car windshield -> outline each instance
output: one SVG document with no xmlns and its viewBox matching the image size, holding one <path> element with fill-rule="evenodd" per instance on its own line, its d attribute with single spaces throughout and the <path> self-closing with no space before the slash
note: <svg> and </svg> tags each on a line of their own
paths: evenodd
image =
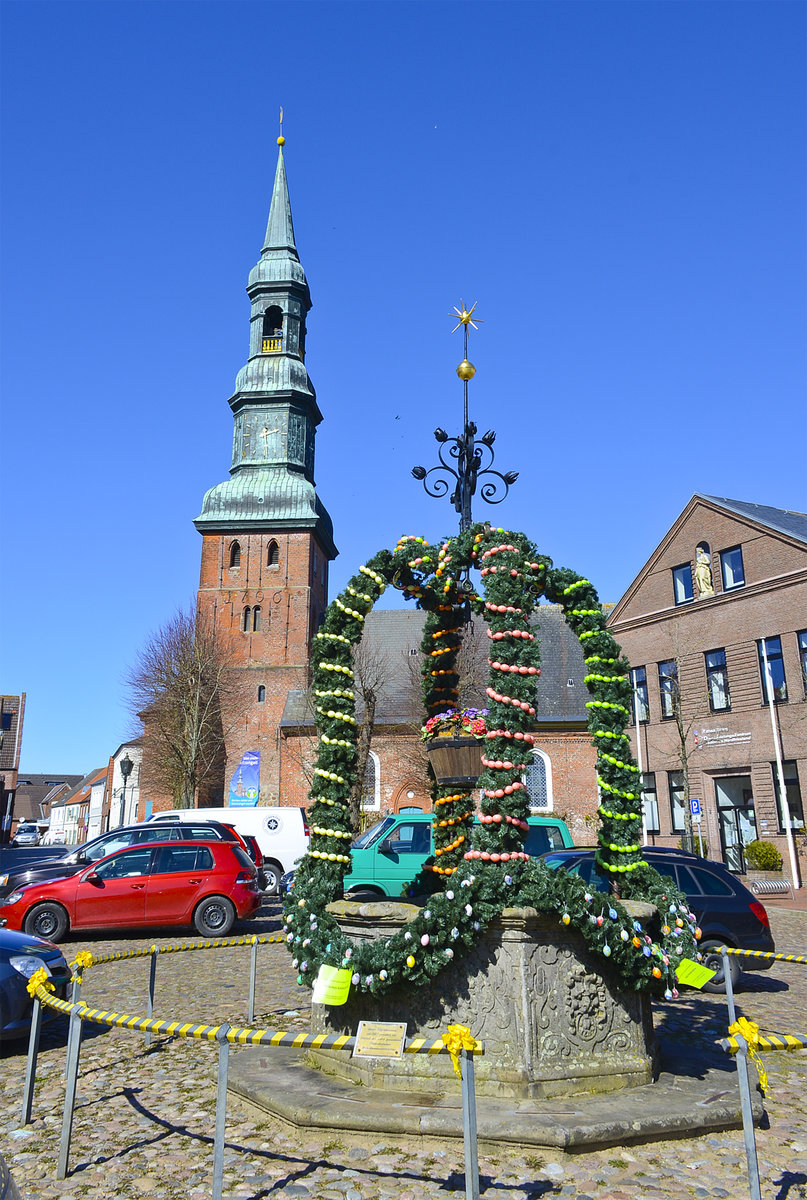
<svg viewBox="0 0 807 1200">
<path fill-rule="evenodd" d="M 352 843 L 352 849 L 365 849 L 371 846 L 387 830 L 394 824 L 395 818 L 389 815 L 373 826 Z"/>
</svg>

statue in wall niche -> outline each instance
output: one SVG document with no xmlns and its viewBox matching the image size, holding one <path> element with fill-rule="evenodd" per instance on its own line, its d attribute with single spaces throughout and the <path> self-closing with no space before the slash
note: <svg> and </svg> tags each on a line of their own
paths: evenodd
<svg viewBox="0 0 807 1200">
<path fill-rule="evenodd" d="M 700 598 L 714 596 L 710 554 L 704 546 L 698 545 L 696 553 L 696 561 L 695 578 Z"/>
</svg>

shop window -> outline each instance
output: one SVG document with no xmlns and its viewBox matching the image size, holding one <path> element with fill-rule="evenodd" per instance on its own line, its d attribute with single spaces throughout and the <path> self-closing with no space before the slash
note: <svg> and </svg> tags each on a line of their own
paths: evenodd
<svg viewBox="0 0 807 1200">
<path fill-rule="evenodd" d="M 659 683 L 662 719 L 672 719 L 675 715 L 675 711 L 679 696 L 677 663 L 673 660 L 669 660 L 658 664 Z"/>
<path fill-rule="evenodd" d="M 785 703 L 788 699 L 786 677 L 780 636 L 758 640 L 758 646 L 763 706 L 767 706 L 769 702 L 769 693 L 773 695 L 774 703 Z M 764 665 L 767 657 L 767 673 Z"/>
<path fill-rule="evenodd" d="M 694 596 L 691 564 L 685 563 L 672 569 L 673 585 L 675 604 L 679 605 L 693 601 Z"/>
<path fill-rule="evenodd" d="M 673 832 L 684 832 L 684 817 L 685 799 L 683 775 L 683 771 L 668 772 L 668 782 L 672 827 Z"/>
<path fill-rule="evenodd" d="M 718 712 L 730 710 L 731 705 L 726 663 L 726 657 L 724 648 L 705 653 L 707 685 L 710 707 L 712 712 Z"/>
<path fill-rule="evenodd" d="M 786 760 L 782 763 L 786 799 L 789 810 L 791 827 L 795 832 L 803 832 L 805 828 L 803 808 L 797 765 L 796 760 Z M 777 800 L 777 809 L 780 832 L 785 833 L 785 810 L 782 801 L 777 765 L 774 761 L 771 765 L 775 795 Z"/>
<path fill-rule="evenodd" d="M 721 571 L 723 591 L 729 591 L 744 586 L 745 581 L 742 552 L 741 546 L 735 546 L 720 552 Z"/>
<path fill-rule="evenodd" d="M 550 759 L 543 751 L 536 749 L 532 753 L 532 761 L 524 776 L 531 811 L 538 812 L 551 812 L 553 808 L 552 776 Z"/>
<path fill-rule="evenodd" d="M 642 799 L 645 825 L 648 833 L 660 833 L 660 828 L 655 773 L 643 773 L 642 778 Z"/>
<path fill-rule="evenodd" d="M 240 567 L 241 561 L 241 551 L 240 544 L 236 541 L 230 545 L 229 560 L 229 566 L 231 569 Z"/>
<path fill-rule="evenodd" d="M 269 542 L 267 549 L 267 566 L 270 568 L 277 568 L 279 565 L 279 547 L 277 541 L 273 540 Z"/>
<path fill-rule="evenodd" d="M 644 666 L 631 670 L 631 681 L 634 695 L 633 718 L 634 725 L 638 717 L 639 724 L 649 722 L 649 700 L 646 670 Z"/>
</svg>

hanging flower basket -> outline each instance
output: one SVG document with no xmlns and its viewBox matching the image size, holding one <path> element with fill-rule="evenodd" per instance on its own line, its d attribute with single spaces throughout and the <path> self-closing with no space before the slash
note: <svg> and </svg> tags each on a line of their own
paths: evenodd
<svg viewBox="0 0 807 1200">
<path fill-rule="evenodd" d="M 450 733 L 443 733 L 427 740 L 425 746 L 434 775 L 441 785 L 471 787 L 475 787 L 482 770 L 481 760 L 483 743 L 472 737 L 455 736 Z"/>
<path fill-rule="evenodd" d="M 482 750 L 487 730 L 484 718 L 488 714 L 486 709 L 450 709 L 431 718 L 422 729 L 426 749 L 432 769 L 437 780 L 443 786 L 475 787 L 482 770 Z"/>
</svg>

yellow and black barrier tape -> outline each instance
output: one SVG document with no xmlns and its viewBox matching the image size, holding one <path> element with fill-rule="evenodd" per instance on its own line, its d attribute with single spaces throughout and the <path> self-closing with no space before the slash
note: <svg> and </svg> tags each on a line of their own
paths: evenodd
<svg viewBox="0 0 807 1200">
<path fill-rule="evenodd" d="M 213 939 L 200 941 L 175 943 L 161 946 L 153 945 L 144 949 L 111 952 L 103 955 L 93 956 L 92 965 L 141 957 L 150 957 L 152 953 L 164 954 L 177 952 L 258 944 L 278 944 L 286 941 L 283 934 L 275 935 L 244 935 L 232 938 Z"/>
<path fill-rule="evenodd" d="M 803 955 L 787 954 L 783 954 L 733 948 L 729 947 L 719 947 L 717 953 L 726 950 L 729 955 L 751 957 L 767 959 L 778 961 L 807 963 L 807 956 Z"/>
<path fill-rule="evenodd" d="M 795 1035 L 767 1033 L 758 1035 L 756 1049 L 760 1051 L 793 1050 L 807 1048 L 807 1034 L 799 1034 Z M 719 1040 L 719 1047 L 728 1053 L 737 1053 L 739 1046 L 736 1036 Z"/>
<path fill-rule="evenodd" d="M 88 1007 L 83 1001 L 73 1003 L 58 999 L 41 986 L 36 989 L 36 995 L 40 1002 L 66 1015 L 70 1015 L 76 1010 L 80 1019 L 103 1025 L 165 1035 L 215 1041 L 222 1025 L 210 1025 L 143 1017 Z M 230 1043 L 330 1049 L 354 1049 L 356 1037 L 344 1035 L 295 1033 L 243 1027 L 230 1027 L 225 1038 Z M 450 1052 L 441 1039 L 412 1038 L 404 1048 L 406 1054 L 444 1054 Z M 484 1045 L 477 1041 L 473 1049 L 475 1055 L 484 1054 Z"/>
</svg>

